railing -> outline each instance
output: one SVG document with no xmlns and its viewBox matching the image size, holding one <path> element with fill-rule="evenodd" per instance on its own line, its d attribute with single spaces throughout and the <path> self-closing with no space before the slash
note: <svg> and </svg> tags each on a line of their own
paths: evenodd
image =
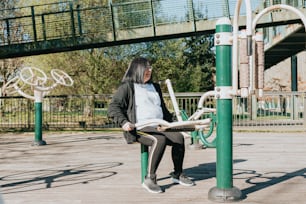
<svg viewBox="0 0 306 204">
<path fill-rule="evenodd" d="M 116 125 L 108 121 L 106 113 L 110 95 L 86 96 L 49 96 L 44 98 L 43 103 L 43 129 L 47 130 L 50 129 L 59 129 L 94 128 L 116 127 Z M 4 130 L 14 129 L 15 130 L 30 130 L 34 128 L 34 103 L 32 100 L 20 97 L 2 97 L 0 100 L 0 128 Z"/>
<path fill-rule="evenodd" d="M 226 1 L 188 0 L 184 1 L 168 0 L 140 0 L 135 2 L 117 3 L 105 5 L 96 4 L 92 6 L 84 5 L 80 2 L 74 1 L 67 1 L 14 8 L 0 9 L 0 46 L 58 39 L 64 39 L 77 37 L 81 36 L 96 42 L 103 40 L 111 41 L 116 40 L 118 32 L 121 30 L 129 31 L 138 28 L 152 27 L 154 31 L 155 26 L 177 24 L 185 22 L 193 22 L 195 27 L 197 26 L 196 22 L 202 20 L 209 20 L 218 19 L 225 16 L 230 17 L 234 16 L 236 1 Z M 272 1 L 268 0 L 252 0 L 251 5 L 254 13 L 265 7 L 270 6 Z M 287 4 L 299 8 L 305 7 L 305 1 L 301 0 L 279 0 L 272 3 L 275 4 Z M 241 8 L 241 15 L 245 15 L 245 8 Z M 175 30 L 174 33 L 179 33 L 181 30 Z M 150 36 L 153 36 L 151 31 Z"/>
<path fill-rule="evenodd" d="M 235 11 L 236 1 L 190 0 L 183 1 L 169 0 L 140 0 L 138 1 L 109 4 L 96 3 L 90 6 L 78 1 L 70 1 L 21 7 L 17 8 L 0 9 L 0 47 L 6 51 L 0 52 L 0 59 L 33 55 L 105 47 L 126 44 L 190 36 L 201 33 L 214 33 L 216 20 L 225 16 L 232 18 Z M 291 16 L 285 14 L 286 20 L 276 18 L 263 20 L 260 24 L 270 23 L 282 25 L 287 24 L 289 20 L 297 20 L 296 14 Z M 271 0 L 252 0 L 251 4 L 254 15 L 263 8 L 270 5 Z M 273 4 L 281 3 L 292 5 L 298 8 L 304 8 L 305 3 L 300 0 L 282 1 L 273 1 Z M 245 16 L 245 9 L 243 3 L 242 8 L 240 13 L 242 18 Z"/>
<path fill-rule="evenodd" d="M 4 9 L 0 9 L 0 59 L 37 55 L 95 48 L 107 47 L 120 45 L 185 37 L 194 35 L 211 34 L 215 32 L 215 26 L 217 19 L 224 16 L 232 18 L 234 14 L 237 1 L 219 0 L 186 0 L 182 1 L 170 0 L 150 0 L 128 1 L 121 3 L 111 3 L 105 4 L 105 1 L 96 1 L 85 4 L 81 1 L 71 0 L 54 3 Z M 284 38 L 295 32 L 297 24 L 300 20 L 294 13 L 283 11 L 275 11 L 261 19 L 256 28 L 264 28 L 265 42 L 265 50 L 269 46 L 271 52 L 275 49 L 274 45 Z M 280 3 L 293 6 L 306 13 L 305 0 L 252 0 L 251 5 L 254 16 L 265 7 Z M 286 57 L 269 58 L 265 60 L 266 69 L 287 57 L 301 51 L 301 47 L 294 46 Z M 243 2 L 240 14 L 242 27 L 245 21 L 245 6 Z M 287 25 L 294 24 L 291 26 L 275 27 L 277 25 Z"/>
<path fill-rule="evenodd" d="M 243 126 L 247 127 L 254 126 L 286 126 L 290 125 L 301 126 L 306 124 L 304 116 L 306 112 L 306 97 L 305 93 L 293 92 L 294 93 L 280 92 L 265 93 L 263 99 L 259 101 L 255 98 L 242 99 L 237 97 L 233 101 L 233 121 L 234 127 Z M 107 110 L 108 104 L 112 95 L 85 95 L 83 96 L 49 96 L 44 98 L 43 103 L 43 130 L 54 129 L 90 129 L 88 130 L 111 128 L 119 127 L 107 118 Z M 28 99 L 20 97 L 2 97 L 0 100 L 0 129 L 3 131 L 30 130 L 34 130 L 34 102 Z M 196 111 L 198 102 L 202 93 L 177 93 L 176 96 L 180 108 L 185 110 L 188 116 Z M 211 98 L 205 102 L 205 107 L 214 107 L 215 103 L 214 99 Z M 169 96 L 165 93 L 165 100 L 170 110 L 173 108 Z"/>
<path fill-rule="evenodd" d="M 305 108 L 306 106 L 305 93 L 293 92 L 290 93 L 286 92 L 272 92 L 268 93 L 265 93 L 263 98 L 261 100 L 257 100 L 255 97 L 247 99 L 235 98 L 233 101 L 233 117 L 235 126 L 275 126 L 298 125 L 305 125 L 304 116 L 306 112 Z"/>
<path fill-rule="evenodd" d="M 173 0 L 141 0 L 135 2 L 117 3 L 106 5 L 84 6 L 82 3 L 70 1 L 57 3 L 36 5 L 9 9 L 4 9 L 0 10 L 0 26 L 1 30 L 0 37 L 0 46 L 4 45 L 26 43 L 33 42 L 82 36 L 91 40 L 98 41 L 104 40 L 111 41 L 116 40 L 119 30 L 131 30 L 137 28 L 154 27 L 159 25 L 172 24 L 186 22 L 195 22 L 200 20 L 215 19 L 225 16 L 233 16 L 234 10 L 234 5 L 227 5 L 224 1 L 190 0 L 177 2 Z M 257 9 L 261 0 L 252 1 L 253 10 Z"/>
<path fill-rule="evenodd" d="M 247 127 L 256 126 L 279 126 L 306 125 L 305 119 L 304 115 L 306 114 L 306 94 L 303 92 L 265 92 L 263 98 L 258 99 L 254 96 L 247 98 L 243 98 L 237 97 L 233 98 L 233 124 L 235 127 L 239 127 L 243 126 Z M 188 115 L 190 115 L 196 111 L 198 101 L 202 93 L 177 93 L 176 95 L 179 106 L 181 109 L 185 110 Z M 209 98 L 205 103 L 205 107 L 211 108 L 215 107 L 215 101 L 213 98 Z M 171 103 L 169 100 L 168 107 L 171 107 Z"/>
</svg>

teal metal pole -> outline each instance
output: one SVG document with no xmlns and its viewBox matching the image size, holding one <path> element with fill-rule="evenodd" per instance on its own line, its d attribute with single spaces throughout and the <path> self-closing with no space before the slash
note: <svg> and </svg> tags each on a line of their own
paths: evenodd
<svg viewBox="0 0 306 204">
<path fill-rule="evenodd" d="M 218 123 L 217 128 L 217 165 L 217 176 L 217 187 L 222 188 L 232 188 L 232 125 L 232 99 L 224 98 L 220 96 L 221 98 L 217 99 L 217 119 Z M 231 78 L 232 78 L 231 69 L 231 46 L 227 45 L 216 46 L 218 57 L 216 64 L 216 87 L 231 87 L 232 83 Z M 231 25 L 221 25 L 217 27 L 216 32 L 231 32 Z"/>
<path fill-rule="evenodd" d="M 147 174 L 148 162 L 148 146 L 146 146 L 142 144 L 141 145 L 141 182 L 142 184 Z"/>
<path fill-rule="evenodd" d="M 297 56 L 295 55 L 291 57 L 291 91 L 293 92 L 297 92 L 298 90 L 298 77 Z M 297 102 L 297 96 L 294 94 L 292 94 L 292 99 L 291 118 L 294 120 L 298 119 Z M 284 100 L 286 100 L 285 97 Z"/>
<path fill-rule="evenodd" d="M 46 145 L 46 143 L 42 138 L 42 93 L 38 91 L 34 91 L 35 99 L 35 104 L 34 102 L 35 110 L 35 137 L 33 145 L 37 145 L 38 146 L 42 145 Z"/>
<path fill-rule="evenodd" d="M 42 139 L 42 103 L 40 102 L 35 102 L 35 141 L 41 141 Z"/>
<path fill-rule="evenodd" d="M 291 57 L 291 91 L 298 91 L 298 79 L 297 64 L 297 56 L 295 55 Z"/>
<path fill-rule="evenodd" d="M 210 200 L 222 202 L 230 202 L 238 200 L 241 198 L 241 191 L 233 186 L 233 165 L 232 142 L 232 95 L 231 93 L 232 87 L 232 27 L 229 18 L 223 18 L 218 20 L 216 26 L 215 40 L 216 52 L 216 89 L 215 87 L 217 103 L 217 127 L 216 131 L 217 137 L 217 159 L 216 164 L 217 186 L 211 189 L 210 190 L 208 195 Z"/>
</svg>

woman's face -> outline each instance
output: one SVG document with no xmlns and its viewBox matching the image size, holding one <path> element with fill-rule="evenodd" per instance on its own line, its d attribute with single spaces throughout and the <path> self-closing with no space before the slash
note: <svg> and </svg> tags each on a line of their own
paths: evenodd
<svg viewBox="0 0 306 204">
<path fill-rule="evenodd" d="M 152 72 L 152 66 L 151 65 L 147 65 L 144 73 L 144 83 L 148 82 L 150 80 Z"/>
</svg>

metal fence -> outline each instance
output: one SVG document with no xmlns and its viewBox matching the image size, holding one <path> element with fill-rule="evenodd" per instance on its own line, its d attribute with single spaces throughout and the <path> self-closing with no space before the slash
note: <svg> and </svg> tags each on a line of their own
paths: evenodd
<svg viewBox="0 0 306 204">
<path fill-rule="evenodd" d="M 47 130 L 50 129 L 66 129 L 89 128 L 93 129 L 97 128 L 116 127 L 116 125 L 110 122 L 107 118 L 107 105 L 111 96 L 109 95 L 97 95 L 67 96 L 48 96 L 43 99 L 43 129 Z M 34 103 L 32 100 L 21 97 L 0 97 L 0 128 L 3 130 L 30 130 L 34 129 Z"/>
<path fill-rule="evenodd" d="M 90 40 L 94 38 L 100 42 L 101 40 L 97 35 L 101 37 L 105 40 L 114 40 L 117 31 L 143 27 L 147 27 L 159 25 L 184 22 L 188 21 L 208 19 L 217 19 L 224 16 L 233 16 L 235 4 L 222 1 L 191 0 L 178 2 L 173 0 L 141 0 L 136 2 L 112 3 L 110 0 L 108 5 L 102 5 L 97 1 L 89 6 L 78 1 L 64 1 L 53 3 L 45 3 L 37 5 L 6 9 L 0 9 L 0 28 L 4 30 L 0 35 L 0 45 L 4 45 L 24 43 L 81 36 Z M 262 4 L 261 0 L 253 0 L 252 5 L 252 11 Z M 111 33 L 111 39 L 106 35 Z"/>
<path fill-rule="evenodd" d="M 233 117 L 235 126 L 293 126 L 291 125 L 300 126 L 306 124 L 304 120 L 304 116 L 306 112 L 305 108 L 306 106 L 305 93 L 293 92 L 271 92 L 269 93 L 265 93 L 263 98 L 259 100 L 254 96 L 250 98 L 246 99 L 242 99 L 238 97 L 233 100 Z"/>
<path fill-rule="evenodd" d="M 299 92 L 272 92 L 265 93 L 263 98 L 259 101 L 255 96 L 244 99 L 237 97 L 233 99 L 233 123 L 234 127 L 267 126 L 298 126 L 302 127 L 306 124 L 304 116 L 306 112 L 306 94 Z M 118 126 L 107 118 L 107 108 L 112 95 L 98 95 L 64 96 L 48 96 L 43 99 L 43 130 L 60 129 L 73 129 L 71 130 L 84 129 L 92 130 L 96 129 L 117 128 Z M 27 131 L 34 130 L 34 101 L 21 97 L 0 97 L 0 129 L 3 131 Z M 197 110 L 198 102 L 202 93 L 175 93 L 180 109 L 184 110 L 189 116 Z M 215 107 L 215 100 L 211 98 L 205 101 L 205 107 Z M 169 96 L 165 93 L 165 100 L 170 110 L 173 110 L 171 101 Z"/>
</svg>

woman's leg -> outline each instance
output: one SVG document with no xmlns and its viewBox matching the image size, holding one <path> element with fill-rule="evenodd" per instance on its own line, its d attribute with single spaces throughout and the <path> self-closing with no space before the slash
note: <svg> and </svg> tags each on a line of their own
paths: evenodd
<svg viewBox="0 0 306 204">
<path fill-rule="evenodd" d="M 165 132 L 165 137 L 168 139 L 166 144 L 172 146 L 172 159 L 174 166 L 174 173 L 179 174 L 181 174 L 183 171 L 183 164 L 185 152 L 185 148 L 184 137 L 181 133 L 177 132 Z"/>
<path fill-rule="evenodd" d="M 153 128 L 148 127 L 142 129 L 138 132 L 138 136 L 137 141 L 147 146 L 150 146 L 148 162 L 148 167 L 147 171 L 148 175 L 149 176 L 153 178 L 156 176 L 156 172 L 164 153 L 166 145 L 166 137 L 162 134 L 158 132 Z"/>
<path fill-rule="evenodd" d="M 147 131 L 147 129 L 145 133 L 139 135 L 138 141 L 143 144 L 151 147 L 148 164 L 148 175 L 153 181 L 155 178 L 155 185 L 156 183 L 156 171 L 163 155 L 165 150 L 166 145 L 172 146 L 172 159 L 174 166 L 174 171 L 170 174 L 173 182 L 178 183 L 185 186 L 193 186 L 194 182 L 187 177 L 183 172 L 183 164 L 185 152 L 185 148 L 184 137 L 181 133 L 175 132 L 158 132 L 154 129 L 151 131 Z"/>
<path fill-rule="evenodd" d="M 182 134 L 177 132 L 166 132 L 165 135 L 167 138 L 168 143 L 172 146 L 172 158 L 174 165 L 174 172 L 170 173 L 172 180 L 174 183 L 178 183 L 185 186 L 193 186 L 195 183 L 183 173 L 183 162 L 185 153 L 185 149 L 184 138 Z"/>
</svg>

